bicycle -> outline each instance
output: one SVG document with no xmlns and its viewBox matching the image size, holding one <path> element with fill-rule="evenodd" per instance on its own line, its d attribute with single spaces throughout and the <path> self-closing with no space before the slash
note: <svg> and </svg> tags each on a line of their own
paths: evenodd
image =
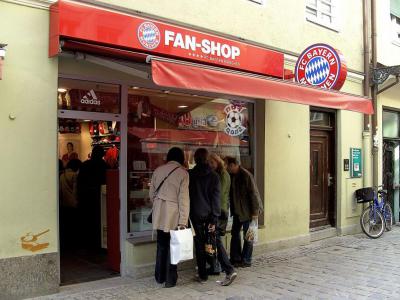
<svg viewBox="0 0 400 300">
<path fill-rule="evenodd" d="M 383 234 L 385 230 L 389 232 L 392 228 L 393 222 L 393 215 L 392 210 L 389 204 L 385 200 L 387 195 L 387 191 L 379 188 L 384 187 L 379 185 L 377 189 L 370 187 L 356 190 L 356 195 L 357 203 L 369 203 L 369 206 L 364 209 L 361 214 L 360 219 L 360 224 L 363 231 L 367 236 L 374 239 L 379 238 Z"/>
</svg>

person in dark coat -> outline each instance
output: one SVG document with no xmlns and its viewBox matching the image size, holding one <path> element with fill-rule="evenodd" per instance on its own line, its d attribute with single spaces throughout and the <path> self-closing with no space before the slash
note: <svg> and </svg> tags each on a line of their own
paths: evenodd
<svg viewBox="0 0 400 300">
<path fill-rule="evenodd" d="M 83 235 L 82 240 L 86 245 L 87 248 L 100 249 L 101 245 L 101 185 L 106 184 L 106 175 L 107 165 L 103 159 L 104 151 L 101 146 L 96 146 L 92 149 L 91 158 L 83 163 L 81 166 L 77 181 L 78 197 L 78 208 L 81 216 L 80 221 Z"/>
<path fill-rule="evenodd" d="M 233 264 L 237 266 L 247 267 L 251 266 L 253 247 L 253 243 L 244 239 L 243 244 L 243 250 L 241 245 L 240 232 L 243 227 L 243 237 L 245 237 L 251 221 L 253 219 L 257 220 L 262 206 L 260 195 L 252 174 L 241 166 L 236 158 L 232 157 L 226 157 L 227 168 L 231 176 L 231 185 L 230 196 L 231 212 L 233 216 L 233 222 L 231 232 L 231 236 L 230 259 Z"/>
<path fill-rule="evenodd" d="M 198 270 L 198 275 L 201 282 L 207 281 L 208 277 L 206 266 L 206 259 L 205 245 L 208 232 L 215 232 L 217 222 L 220 215 L 220 182 L 217 173 L 212 170 L 208 163 L 208 151 L 203 148 L 199 148 L 194 155 L 194 159 L 196 164 L 194 168 L 189 171 L 189 184 L 190 206 L 190 217 L 196 234 L 194 240 Z"/>
</svg>

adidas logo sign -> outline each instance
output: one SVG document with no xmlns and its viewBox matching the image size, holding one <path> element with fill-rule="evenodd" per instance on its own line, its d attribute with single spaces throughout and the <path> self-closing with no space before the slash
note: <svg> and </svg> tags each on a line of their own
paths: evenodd
<svg viewBox="0 0 400 300">
<path fill-rule="evenodd" d="M 93 89 L 89 91 L 80 101 L 82 104 L 99 105 L 99 106 L 101 105 L 101 101 L 99 100 L 98 99 Z"/>
</svg>

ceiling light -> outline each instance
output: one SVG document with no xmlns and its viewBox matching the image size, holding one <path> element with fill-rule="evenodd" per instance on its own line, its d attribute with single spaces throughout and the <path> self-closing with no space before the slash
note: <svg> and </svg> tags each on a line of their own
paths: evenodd
<svg viewBox="0 0 400 300">
<path fill-rule="evenodd" d="M 83 121 L 85 122 L 90 122 L 92 120 L 87 120 L 89 119 L 85 120 Z"/>
<path fill-rule="evenodd" d="M 140 87 L 134 86 L 130 87 L 133 89 L 140 89 Z"/>
<path fill-rule="evenodd" d="M 179 105 L 178 108 L 182 109 L 187 108 L 189 107 L 186 105 Z"/>
<path fill-rule="evenodd" d="M 171 92 L 168 90 L 164 90 L 163 92 L 168 94 L 169 93 Z"/>
<path fill-rule="evenodd" d="M 67 89 L 65 88 L 58 88 L 58 92 L 63 93 L 67 92 Z"/>
</svg>

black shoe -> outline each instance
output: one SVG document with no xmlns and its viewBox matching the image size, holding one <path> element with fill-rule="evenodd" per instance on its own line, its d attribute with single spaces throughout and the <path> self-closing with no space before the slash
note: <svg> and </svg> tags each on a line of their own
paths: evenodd
<svg viewBox="0 0 400 300">
<path fill-rule="evenodd" d="M 221 285 L 224 286 L 228 286 L 236 279 L 237 275 L 237 273 L 235 272 L 230 273 L 232 274 L 227 275 L 223 282 L 221 282 Z"/>
<path fill-rule="evenodd" d="M 176 284 L 170 283 L 166 282 L 168 283 L 165 283 L 165 288 L 171 288 L 176 286 Z"/>
<path fill-rule="evenodd" d="M 243 262 L 241 265 L 242 268 L 247 268 L 252 266 L 252 264 L 250 263 Z"/>
<path fill-rule="evenodd" d="M 200 282 L 198 283 L 205 284 L 208 280 L 208 278 L 200 278 L 196 273 L 195 280 L 195 281 Z"/>
<path fill-rule="evenodd" d="M 213 276 L 218 275 L 216 276 L 220 275 L 220 272 L 217 272 L 210 268 L 207 269 L 207 274 Z"/>
</svg>

